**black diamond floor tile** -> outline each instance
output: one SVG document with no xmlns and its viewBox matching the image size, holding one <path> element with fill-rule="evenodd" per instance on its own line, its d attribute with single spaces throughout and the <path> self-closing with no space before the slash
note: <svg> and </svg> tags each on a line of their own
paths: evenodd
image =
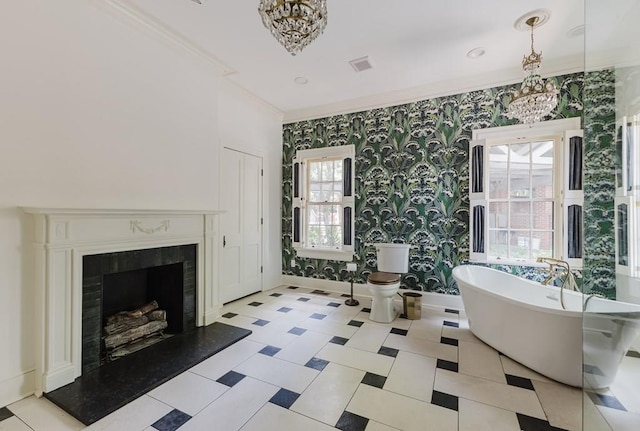
<svg viewBox="0 0 640 431">
<path fill-rule="evenodd" d="M 454 346 L 458 346 L 459 344 L 458 340 L 446 337 L 441 337 L 440 343 L 441 342 L 442 344 L 446 344 Z"/>
<path fill-rule="evenodd" d="M 291 309 L 293 308 L 286 307 L 282 307 L 277 310 L 277 311 L 285 313 L 287 313 L 293 310 Z"/>
<path fill-rule="evenodd" d="M 299 288 L 300 287 L 294 286 L 289 286 L 288 289 L 290 289 L 295 290 Z"/>
<path fill-rule="evenodd" d="M 458 397 L 448 394 L 436 391 L 433 391 L 432 394 L 431 404 L 437 405 L 441 407 L 447 408 L 458 412 Z"/>
<path fill-rule="evenodd" d="M 330 302 L 330 303 L 326 305 L 331 307 L 335 307 L 334 308 L 340 307 L 341 304 L 339 303 L 334 302 Z"/>
<path fill-rule="evenodd" d="M 377 353 L 383 355 L 396 358 L 400 350 L 393 348 L 382 346 Z"/>
<path fill-rule="evenodd" d="M 0 407 L 0 421 L 2 421 L 11 417 L 15 415 L 7 408 L 6 407 L 2 407 L 1 409 Z"/>
<path fill-rule="evenodd" d="M 211 356 L 249 335 L 251 331 L 215 321 L 213 324 L 176 335 L 142 350 L 83 374 L 72 383 L 45 394 L 45 397 L 87 426 L 93 423 Z"/>
<path fill-rule="evenodd" d="M 567 431 L 564 429 L 555 427 L 551 425 L 547 421 L 518 413 L 516 413 L 519 424 L 522 431 Z"/>
<path fill-rule="evenodd" d="M 371 308 L 365 307 L 364 309 L 363 307 L 361 311 L 366 313 L 370 313 L 371 312 Z"/>
<path fill-rule="evenodd" d="M 535 390 L 532 382 L 530 379 L 512 375 L 507 374 L 505 375 L 507 384 L 513 386 L 522 388 L 530 390 Z"/>
<path fill-rule="evenodd" d="M 367 372 L 361 382 L 361 383 L 381 389 L 382 389 L 386 381 L 386 377 L 378 375 L 373 373 Z"/>
<path fill-rule="evenodd" d="M 315 313 L 310 316 L 310 318 L 311 318 L 319 320 L 323 320 L 326 316 L 325 314 Z"/>
<path fill-rule="evenodd" d="M 314 290 L 310 293 L 315 294 L 327 296 L 330 295 L 329 293 L 322 290 Z"/>
<path fill-rule="evenodd" d="M 458 322 L 454 322 L 448 321 L 445 320 L 443 323 L 444 326 L 454 327 L 457 328 L 459 327 L 459 323 Z"/>
<path fill-rule="evenodd" d="M 238 315 L 239 314 L 229 312 L 224 314 L 223 313 L 222 317 L 227 318 L 232 318 Z"/>
<path fill-rule="evenodd" d="M 328 342 L 332 343 L 342 345 L 346 344 L 348 341 L 348 339 L 343 337 L 335 336 Z"/>
<path fill-rule="evenodd" d="M 626 355 L 627 357 L 640 358 L 640 353 L 636 351 L 630 350 L 629 350 Z"/>
<path fill-rule="evenodd" d="M 341 297 L 351 297 L 351 295 L 349 294 L 341 294 Z"/>
<path fill-rule="evenodd" d="M 603 372 L 596 366 L 591 365 L 587 364 L 583 364 L 583 369 L 584 373 L 600 376 L 604 376 Z"/>
<path fill-rule="evenodd" d="M 312 357 L 305 365 L 305 367 L 311 368 L 320 371 L 322 371 L 329 363 L 330 362 L 316 357 Z"/>
<path fill-rule="evenodd" d="M 440 359 L 438 359 L 437 362 L 437 368 L 438 368 L 455 372 L 458 372 L 458 363 L 453 362 Z"/>
<path fill-rule="evenodd" d="M 297 299 L 297 301 L 304 302 L 308 302 L 310 299 L 311 298 L 301 297 Z"/>
<path fill-rule="evenodd" d="M 191 416 L 179 410 L 175 409 L 154 423 L 152 427 L 159 431 L 174 431 L 187 422 L 191 417 Z"/>
<path fill-rule="evenodd" d="M 246 376 L 240 373 L 238 373 L 234 371 L 230 371 L 225 374 L 216 380 L 219 383 L 223 384 L 227 386 L 232 387 L 239 382 Z"/>
<path fill-rule="evenodd" d="M 306 332 L 306 329 L 301 328 L 297 327 L 294 327 L 287 332 L 296 335 L 301 335 Z"/>
<path fill-rule="evenodd" d="M 268 401 L 285 409 L 289 409 L 293 403 L 297 400 L 300 395 L 301 394 L 282 388 Z"/>
<path fill-rule="evenodd" d="M 445 312 L 453 314 L 459 314 L 459 310 L 453 309 L 451 309 L 445 308 Z"/>
<path fill-rule="evenodd" d="M 283 295 L 280 293 L 273 293 L 271 294 L 270 295 L 270 296 L 278 298 L 276 297 L 279 297 Z"/>
<path fill-rule="evenodd" d="M 264 303 L 254 301 L 254 302 L 249 303 L 248 305 L 250 306 L 257 307 L 263 304 Z"/>
<path fill-rule="evenodd" d="M 361 327 L 364 323 L 365 322 L 355 320 L 351 320 L 348 324 L 350 326 Z"/>
<path fill-rule="evenodd" d="M 336 428 L 343 431 L 363 431 L 366 429 L 369 419 L 363 417 L 349 412 L 345 410 L 339 419 L 335 427 Z"/>
<path fill-rule="evenodd" d="M 271 322 L 270 321 L 262 319 L 259 319 L 252 323 L 255 325 L 260 326 L 264 326 Z"/>
<path fill-rule="evenodd" d="M 279 352 L 282 349 L 277 347 L 269 345 L 270 346 L 265 346 L 264 348 L 259 351 L 259 353 L 269 356 L 273 356 Z"/>
<path fill-rule="evenodd" d="M 622 404 L 615 396 L 590 392 L 589 393 L 589 397 L 593 400 L 594 404 L 610 408 L 623 411 L 628 411 Z"/>
<path fill-rule="evenodd" d="M 391 334 L 402 335 L 400 336 L 405 336 L 408 334 L 408 330 L 397 328 L 392 328 L 390 332 Z"/>
</svg>

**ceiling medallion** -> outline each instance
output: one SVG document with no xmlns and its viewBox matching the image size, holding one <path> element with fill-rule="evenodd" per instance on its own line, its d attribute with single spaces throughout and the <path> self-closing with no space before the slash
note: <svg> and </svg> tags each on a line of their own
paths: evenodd
<svg viewBox="0 0 640 431">
<path fill-rule="evenodd" d="M 539 22 L 539 18 L 535 15 L 526 20 L 526 24 L 531 28 L 531 53 L 523 58 L 522 66 L 525 73 L 525 77 L 519 90 L 515 90 L 508 108 L 506 115 L 509 118 L 513 118 L 517 119 L 522 123 L 531 125 L 539 121 L 553 110 L 557 105 L 557 97 L 558 91 L 553 81 L 548 80 L 546 83 L 540 76 L 540 70 L 542 58 L 542 53 L 535 53 L 534 46 L 533 30 Z"/>
<path fill-rule="evenodd" d="M 258 9 L 264 25 L 276 39 L 282 45 L 293 55 L 297 54 L 323 32 L 327 24 L 327 15 L 326 0 L 261 0 Z"/>
</svg>

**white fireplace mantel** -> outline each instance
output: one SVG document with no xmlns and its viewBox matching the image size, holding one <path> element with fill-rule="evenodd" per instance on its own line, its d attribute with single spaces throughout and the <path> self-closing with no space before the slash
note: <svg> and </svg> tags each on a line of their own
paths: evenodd
<svg viewBox="0 0 640 431">
<path fill-rule="evenodd" d="M 87 255 L 190 244 L 197 244 L 197 258 L 196 325 L 201 326 L 210 324 L 219 316 L 221 308 L 219 290 L 219 215 L 223 211 L 209 210 L 177 210 L 71 209 L 23 207 L 23 211 L 33 217 L 35 226 L 36 320 L 36 394 L 39 396 L 72 382 L 81 375 L 82 350 L 82 257 Z"/>
</svg>

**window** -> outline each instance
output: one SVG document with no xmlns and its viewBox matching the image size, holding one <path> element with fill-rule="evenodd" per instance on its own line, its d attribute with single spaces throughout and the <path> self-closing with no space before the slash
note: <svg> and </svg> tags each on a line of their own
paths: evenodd
<svg viewBox="0 0 640 431">
<path fill-rule="evenodd" d="M 353 194 L 355 149 L 353 145 L 298 151 L 294 160 L 293 171 L 293 244 L 298 256 L 304 257 L 351 261 L 353 257 L 354 231 L 354 198 Z"/>
<path fill-rule="evenodd" d="M 474 131 L 474 140 L 471 144 L 470 171 L 471 176 L 470 193 L 471 208 L 470 215 L 471 247 L 470 257 L 472 261 L 531 262 L 542 256 L 554 257 L 569 261 L 573 266 L 581 266 L 582 245 L 582 133 L 578 130 L 573 132 L 569 131 L 579 125 L 579 118 L 539 123 L 533 126 L 512 126 Z"/>
</svg>

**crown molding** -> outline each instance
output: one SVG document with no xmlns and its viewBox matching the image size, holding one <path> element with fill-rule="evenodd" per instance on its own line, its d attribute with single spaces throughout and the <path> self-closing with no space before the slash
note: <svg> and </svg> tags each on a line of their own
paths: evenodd
<svg viewBox="0 0 640 431">
<path fill-rule="evenodd" d="M 168 26 L 139 8 L 127 0 L 94 0 L 94 3 L 100 8 L 108 12 L 113 16 L 120 19 L 124 18 L 147 31 L 148 33 L 164 42 L 168 42 L 180 49 L 184 52 L 202 61 L 213 69 L 218 76 L 226 76 L 236 72 L 221 60 L 191 40 L 183 36 Z"/>
<path fill-rule="evenodd" d="M 285 124 L 337 115 L 364 111 L 374 109 L 400 105 L 430 99 L 518 83 L 522 81 L 522 71 L 519 67 L 497 72 L 492 72 L 478 75 L 437 82 L 380 94 L 372 95 L 325 105 L 285 112 L 284 122 Z M 545 76 L 558 76 L 573 73 L 584 72 L 584 55 L 578 55 L 573 57 L 545 65 L 545 69 L 552 72 Z"/>
</svg>

